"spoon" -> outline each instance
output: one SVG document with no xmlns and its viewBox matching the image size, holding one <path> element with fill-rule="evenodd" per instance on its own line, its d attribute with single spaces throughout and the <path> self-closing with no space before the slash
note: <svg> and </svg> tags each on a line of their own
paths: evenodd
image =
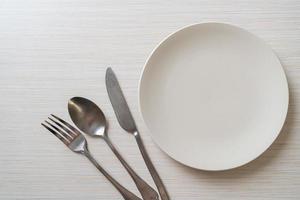
<svg viewBox="0 0 300 200">
<path fill-rule="evenodd" d="M 108 145 L 130 175 L 135 183 L 144 200 L 158 200 L 158 193 L 141 178 L 134 171 L 124 159 L 114 146 L 108 136 L 106 130 L 106 119 L 103 113 L 99 107 L 94 103 L 86 98 L 80 97 L 74 97 L 69 100 L 68 107 L 69 114 L 72 120 L 77 127 L 83 132 L 93 137 L 99 137 L 103 139 Z"/>
</svg>

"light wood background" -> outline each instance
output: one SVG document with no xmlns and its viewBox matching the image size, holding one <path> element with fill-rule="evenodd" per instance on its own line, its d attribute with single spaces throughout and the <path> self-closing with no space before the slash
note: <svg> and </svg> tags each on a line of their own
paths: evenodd
<svg viewBox="0 0 300 200">
<path fill-rule="evenodd" d="M 43 128 L 39 124 L 52 112 L 70 121 L 66 107 L 68 99 L 74 96 L 83 96 L 91 99 L 101 106 L 109 121 L 109 135 L 127 160 L 142 177 L 154 185 L 139 153 L 133 137 L 127 134 L 119 127 L 108 98 L 104 83 L 105 68 L 109 66 L 113 67 L 120 81 L 147 148 L 173 200 L 188 200 L 204 199 L 208 200 L 293 199 L 300 199 L 300 18 L 300 0 L 246 0 L 187 0 L 183 1 L 141 0 L 130 1 L 119 0 L 0 0 L 0 199 L 70 199 L 77 200 L 100 199 L 107 200 L 123 199 L 120 195 L 96 169 L 82 156 L 74 154 Z M 137 97 L 138 80 L 145 60 L 156 44 L 169 34 L 186 25 L 208 21 L 227 22 L 243 27 L 265 40 L 279 56 L 288 78 L 290 90 L 290 106 L 286 124 L 276 142 L 258 159 L 241 168 L 222 172 L 205 172 L 185 167 L 172 160 L 156 147 L 150 138 L 138 110 Z M 102 140 L 87 138 L 91 151 L 102 165 L 117 179 L 133 191 L 138 193 L 133 182 Z"/>
</svg>

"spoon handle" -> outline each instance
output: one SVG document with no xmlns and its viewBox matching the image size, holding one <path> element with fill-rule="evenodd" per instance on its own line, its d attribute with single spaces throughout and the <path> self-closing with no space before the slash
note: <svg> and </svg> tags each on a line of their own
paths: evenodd
<svg viewBox="0 0 300 200">
<path fill-rule="evenodd" d="M 153 164 L 145 148 L 142 140 L 138 131 L 135 131 L 134 134 L 137 143 L 144 160 L 149 171 L 156 185 L 160 195 L 161 199 L 162 200 L 168 200 L 170 199 L 168 195 L 167 191 Z"/>
<path fill-rule="evenodd" d="M 93 164 L 115 187 L 121 194 L 125 200 L 141 200 L 141 199 L 129 191 L 119 183 L 104 170 L 93 157 L 90 153 L 90 152 L 86 150 L 85 152 L 84 150 L 84 154 Z"/>
<path fill-rule="evenodd" d="M 158 200 L 159 198 L 158 193 L 149 185 L 139 176 L 136 173 L 129 165 L 124 159 L 114 146 L 108 137 L 106 137 L 105 140 L 113 152 L 125 168 L 132 178 L 141 194 L 144 200 Z"/>
</svg>

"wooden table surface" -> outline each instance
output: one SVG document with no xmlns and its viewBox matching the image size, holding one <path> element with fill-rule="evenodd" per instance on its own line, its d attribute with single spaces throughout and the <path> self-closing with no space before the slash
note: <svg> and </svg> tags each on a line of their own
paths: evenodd
<svg viewBox="0 0 300 200">
<path fill-rule="evenodd" d="M 300 19 L 300 0 L 277 1 L 273 0 L 227 0 L 188 0 L 184 1 L 138 0 L 133 1 L 113 0 L 0 0 L 0 170 L 0 199 L 71 199 L 75 200 L 90 199 L 114 200 L 123 198 L 94 167 L 82 156 L 74 154 L 43 128 L 39 124 L 52 112 L 70 121 L 67 111 L 67 100 L 74 96 L 83 96 L 94 100 L 103 110 L 109 121 L 109 135 L 127 160 L 141 176 L 153 185 L 152 180 L 143 162 L 133 137 L 123 131 L 118 125 L 106 92 L 104 78 L 106 67 L 113 67 L 120 81 L 149 153 L 167 188 L 172 200 L 189 200 L 204 199 L 208 200 L 289 199 L 300 199 Z M 272 47 L 279 57 L 287 75 L 290 89 L 290 104 L 287 121 L 278 139 L 261 157 L 247 165 L 237 169 L 221 172 L 205 172 L 182 166 L 163 153 L 152 141 L 139 113 L 137 97 L 138 80 L 147 57 L 154 47 L 169 34 L 186 25 L 210 21 L 225 22 L 241 26 L 262 38 Z M 97 159 L 110 173 L 131 190 L 137 193 L 135 186 L 128 175 L 101 139 L 87 138 L 90 149 Z"/>
</svg>

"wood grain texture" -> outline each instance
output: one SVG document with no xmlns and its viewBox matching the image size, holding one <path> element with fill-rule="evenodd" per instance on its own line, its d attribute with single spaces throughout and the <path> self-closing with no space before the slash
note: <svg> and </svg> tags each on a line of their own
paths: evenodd
<svg viewBox="0 0 300 200">
<path fill-rule="evenodd" d="M 66 106 L 68 99 L 74 96 L 84 96 L 93 100 L 102 108 L 109 121 L 109 133 L 113 141 L 134 169 L 152 185 L 154 185 L 139 153 L 133 137 L 127 134 L 119 127 L 106 93 L 104 78 L 106 67 L 111 66 L 117 74 L 150 155 L 165 184 L 173 200 L 186 199 L 226 200 L 275 199 L 300 199 L 300 41 L 300 0 L 277 1 L 273 0 L 231 0 L 225 1 L 219 0 L 153 1 L 141 0 L 130 1 L 116 0 L 0 0 L 0 142 L 0 199 L 71 199 L 75 200 L 90 199 L 122 199 L 120 195 L 92 165 L 83 157 L 71 152 L 39 125 L 52 112 L 70 121 Z M 151 51 L 165 36 L 188 24 L 212 21 L 231 23 L 242 27 L 257 35 L 269 43 L 281 60 L 288 78 L 290 90 L 290 106 L 287 121 L 278 139 L 261 157 L 247 165 L 237 169 L 221 172 L 205 172 L 184 167 L 171 159 L 158 149 L 152 141 L 138 111 L 137 92 L 139 76 L 145 61 Z M 129 176 L 101 139 L 87 138 L 91 150 L 100 163 L 117 179 L 133 191 L 138 192 Z"/>
</svg>

